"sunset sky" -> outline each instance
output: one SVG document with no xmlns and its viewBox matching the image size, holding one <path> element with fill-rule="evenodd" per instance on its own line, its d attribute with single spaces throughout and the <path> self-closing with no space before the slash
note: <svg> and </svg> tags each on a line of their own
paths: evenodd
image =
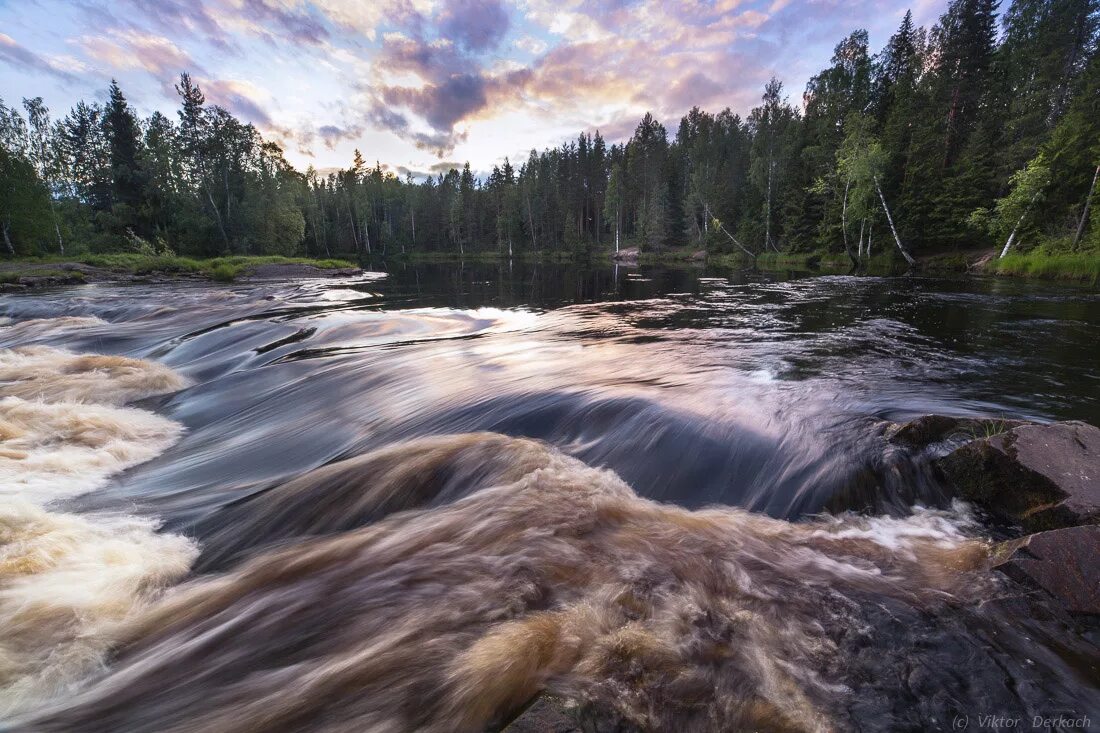
<svg viewBox="0 0 1100 733">
<path fill-rule="evenodd" d="M 42 96 L 57 117 L 79 99 L 102 99 L 113 76 L 143 116 L 157 108 L 174 116 L 176 100 L 173 84 L 181 71 L 190 71 L 212 102 L 222 105 L 282 145 L 293 164 L 324 169 L 347 165 L 355 148 L 397 171 L 427 172 L 465 160 L 484 171 L 507 155 L 515 158 L 598 127 L 610 141 L 628 136 L 644 111 L 651 110 L 674 132 L 679 116 L 694 104 L 715 111 L 727 106 L 744 115 L 757 102 L 766 79 L 776 74 L 796 103 L 809 76 L 827 63 L 834 45 L 853 28 L 865 27 L 877 52 L 910 7 L 918 24 L 934 23 L 947 0 L 676 0 L 669 2 L 537 0 L 0 0 L 0 98 L 13 107 L 24 97 Z"/>
</svg>

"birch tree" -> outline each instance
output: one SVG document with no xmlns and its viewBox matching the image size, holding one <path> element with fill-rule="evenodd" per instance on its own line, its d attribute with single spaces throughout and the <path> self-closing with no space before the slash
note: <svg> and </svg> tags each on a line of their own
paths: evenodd
<svg viewBox="0 0 1100 733">
<path fill-rule="evenodd" d="M 885 215 L 898 250 L 909 265 L 915 264 L 915 259 L 902 242 L 893 219 L 892 214 L 882 189 L 881 180 L 886 161 L 886 155 L 879 141 L 871 132 L 871 120 L 863 115 L 856 114 L 849 117 L 846 126 L 849 132 L 837 153 L 837 168 L 839 176 L 850 181 L 852 196 L 865 198 L 877 198 Z"/>
<path fill-rule="evenodd" d="M 1051 179 L 1050 167 L 1044 154 L 1040 153 L 1031 160 L 1026 167 L 1016 172 L 1010 179 L 1011 190 L 1007 195 L 997 200 L 992 209 L 981 208 L 974 211 L 969 218 L 970 224 L 977 228 L 983 228 L 995 237 L 1007 237 L 998 257 L 1004 258 L 1018 239 L 1022 227 L 1040 200 Z"/>
</svg>

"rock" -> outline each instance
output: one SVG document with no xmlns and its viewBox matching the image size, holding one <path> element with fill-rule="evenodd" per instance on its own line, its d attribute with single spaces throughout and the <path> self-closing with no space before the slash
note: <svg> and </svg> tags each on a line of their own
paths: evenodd
<svg viewBox="0 0 1100 733">
<path fill-rule="evenodd" d="M 579 704 L 551 694 L 544 693 L 539 695 L 524 710 L 502 729 L 504 733 L 641 733 L 641 728 L 623 718 L 619 713 L 608 706 L 593 702 Z"/>
<path fill-rule="evenodd" d="M 47 287 L 78 284 L 83 284 L 87 281 L 80 271 L 73 271 L 71 275 L 64 275 L 60 274 L 41 276 L 24 276 L 20 278 L 20 283 L 30 288 L 41 287 Z"/>
<path fill-rule="evenodd" d="M 613 260 L 621 264 L 637 264 L 640 253 L 638 247 L 632 247 L 628 248 L 624 248 L 612 255 Z"/>
<path fill-rule="evenodd" d="M 573 710 L 568 707 L 566 701 L 554 696 L 543 694 L 537 697 L 525 710 L 503 729 L 506 733 L 581 733 L 581 728 Z"/>
<path fill-rule="evenodd" d="M 362 270 L 358 268 L 320 268 L 313 265 L 301 263 L 276 263 L 250 267 L 245 274 L 244 279 L 253 280 L 271 280 L 334 277 L 348 277 L 361 274 Z"/>
<path fill-rule="evenodd" d="M 979 438 L 990 437 L 1024 425 L 1032 424 L 1025 421 L 984 418 L 959 418 L 933 414 L 923 416 L 903 424 L 893 426 L 887 429 L 887 439 L 894 444 L 917 449 L 924 449 L 937 443 L 952 442 L 962 443 Z"/>
<path fill-rule="evenodd" d="M 963 497 L 977 504 L 994 516 L 1018 524 L 1031 531 L 1100 523 L 1100 429 L 1081 422 L 1065 422 L 1048 425 L 1021 425 L 999 435 L 969 442 L 935 462 L 936 467 Z"/>
<path fill-rule="evenodd" d="M 1002 543 L 994 550 L 994 567 L 1012 579 L 1026 586 L 1040 588 L 1055 598 L 1066 611 L 1075 614 L 1100 615 L 1100 526 L 1088 525 L 1047 531 Z"/>
</svg>

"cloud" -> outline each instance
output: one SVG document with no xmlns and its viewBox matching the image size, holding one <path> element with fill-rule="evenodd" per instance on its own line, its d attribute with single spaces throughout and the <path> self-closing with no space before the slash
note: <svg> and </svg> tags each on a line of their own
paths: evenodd
<svg viewBox="0 0 1100 733">
<path fill-rule="evenodd" d="M 387 71 L 413 73 L 424 81 L 439 83 L 451 75 L 471 72 L 477 68 L 477 64 L 471 59 L 462 54 L 454 44 L 446 40 L 426 41 L 422 39 L 410 37 L 400 33 L 389 33 L 384 37 L 382 47 L 374 63 L 375 68 Z"/>
<path fill-rule="evenodd" d="M 80 70 L 70 60 L 67 64 L 65 59 L 55 59 L 38 54 L 26 48 L 4 33 L 0 33 L 0 61 L 22 70 L 42 72 L 68 82 L 72 82 L 77 79 L 72 69 Z"/>
<path fill-rule="evenodd" d="M 418 148 L 445 155 L 466 138 L 466 133 L 456 129 L 459 124 L 477 117 L 492 106 L 518 97 L 532 73 L 526 68 L 508 68 L 496 71 L 483 68 L 478 60 L 450 39 L 443 38 L 431 40 L 393 32 L 385 35 L 380 49 L 374 61 L 374 76 L 362 89 L 366 96 L 370 122 L 414 143 Z M 392 83 L 393 78 L 406 75 L 405 83 Z"/>
<path fill-rule="evenodd" d="M 383 100 L 389 105 L 403 107 L 412 111 L 427 121 L 430 126 L 437 130 L 450 131 L 456 123 L 486 106 L 487 101 L 486 80 L 481 76 L 470 74 L 457 74 L 436 85 L 431 85 L 418 89 L 395 87 L 383 90 Z"/>
<path fill-rule="evenodd" d="M 117 30 L 108 35 L 84 36 L 77 42 L 90 57 L 107 64 L 115 69 L 142 69 L 163 80 L 185 71 L 199 68 L 189 55 L 165 37 L 133 30 Z"/>
<path fill-rule="evenodd" d="M 305 7 L 299 8 L 296 3 L 289 3 L 284 0 L 239 0 L 241 6 L 238 12 L 241 18 L 247 19 L 267 32 L 261 34 L 300 43 L 318 44 L 328 39 L 329 33 L 322 23 L 312 16 Z M 275 29 L 275 34 L 266 29 Z"/>
<path fill-rule="evenodd" d="M 244 117 L 247 122 L 270 128 L 273 124 L 272 118 L 263 105 L 269 95 L 252 84 L 244 81 L 223 79 L 199 79 L 198 82 L 205 95 L 208 102 L 222 107 L 229 111 Z"/>
<path fill-rule="evenodd" d="M 363 132 L 363 127 L 356 125 L 345 127 L 329 124 L 321 126 L 317 130 L 317 134 L 321 139 L 326 148 L 334 150 L 339 142 L 346 140 L 353 140 L 361 136 Z"/>
<path fill-rule="evenodd" d="M 704 73 L 696 71 L 681 77 L 673 83 L 663 101 L 665 107 L 675 109 L 688 109 L 694 106 L 706 107 L 719 98 L 727 90 Z"/>
<path fill-rule="evenodd" d="M 508 12 L 500 0 L 447 0 L 439 17 L 439 29 L 442 36 L 471 51 L 482 51 L 496 47 L 509 28 L 510 20 Z"/>
<path fill-rule="evenodd" d="M 139 18 L 145 20 L 181 41 L 189 37 L 201 37 L 216 47 L 226 51 L 236 49 L 236 41 L 223 27 L 223 21 L 208 9 L 208 4 L 202 0 L 124 0 L 133 13 L 122 13 L 135 20 Z"/>
<path fill-rule="evenodd" d="M 448 154 L 460 143 L 467 139 L 467 133 L 450 130 L 429 133 L 414 130 L 408 118 L 404 114 L 388 109 L 383 103 L 379 103 L 367 113 L 367 121 L 374 127 L 387 130 L 395 134 L 399 137 L 411 141 L 418 149 L 430 151 L 439 158 Z"/>
<path fill-rule="evenodd" d="M 404 29 L 418 35 L 426 21 L 422 10 L 429 6 L 423 0 L 312 0 L 311 5 L 328 20 L 344 29 L 360 34 L 372 42 L 378 37 L 379 29 L 385 26 Z"/>
</svg>

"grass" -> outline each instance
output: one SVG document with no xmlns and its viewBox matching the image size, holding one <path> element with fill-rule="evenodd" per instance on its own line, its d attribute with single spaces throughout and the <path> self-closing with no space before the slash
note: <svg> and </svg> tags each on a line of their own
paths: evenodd
<svg viewBox="0 0 1100 733">
<path fill-rule="evenodd" d="M 851 260 L 846 253 L 816 251 L 814 252 L 765 252 L 756 256 L 756 266 L 763 269 L 812 269 L 816 268 L 837 269 L 850 269 L 852 265 Z"/>
<path fill-rule="evenodd" d="M 55 256 L 25 262 L 76 262 L 111 271 L 140 275 L 164 274 L 193 275 L 229 283 L 248 269 L 262 265 L 281 264 L 302 264 L 324 269 L 355 268 L 354 263 L 338 259 L 315 259 L 296 257 L 268 256 L 230 256 L 207 259 L 128 253 L 86 254 L 66 258 Z M 75 271 L 28 270 L 16 272 L 15 275 L 38 277 L 53 276 L 82 277 L 82 273 Z M 6 278 L 11 276 L 13 270 L 1 274 Z M 0 282 L 18 282 L 18 276 L 16 280 L 0 280 Z"/>
<path fill-rule="evenodd" d="M 1100 283 L 1100 252 L 1060 253 L 1051 254 L 1039 250 L 1022 254 L 1011 254 L 992 261 L 987 269 L 999 275 L 1035 277 L 1049 279 L 1082 281 L 1094 284 Z"/>
<path fill-rule="evenodd" d="M 729 269 L 738 269 L 751 268 L 753 265 L 753 260 L 743 253 L 739 252 L 734 253 L 714 254 L 709 254 L 706 259 L 707 264 L 714 267 Z"/>
<path fill-rule="evenodd" d="M 39 279 L 47 279 L 51 278 L 68 282 L 85 281 L 85 274 L 79 270 L 49 269 L 27 269 L 25 270 L 10 270 L 0 271 L 0 283 L 7 284 L 19 284 L 24 278 Z"/>
<path fill-rule="evenodd" d="M 795 252 L 764 252 L 757 255 L 755 261 L 757 266 L 765 269 L 769 268 L 786 267 L 808 268 L 816 265 L 820 262 L 822 254 L 814 252 L 807 253 Z"/>
<path fill-rule="evenodd" d="M 988 439 L 1007 432 L 1012 429 L 1012 425 L 1003 419 L 987 419 L 979 421 L 969 429 L 963 432 L 972 439 Z"/>
<path fill-rule="evenodd" d="M 228 263 L 221 263 L 209 269 L 208 273 L 210 278 L 216 281 L 225 282 L 232 282 L 241 272 L 241 268 Z"/>
<path fill-rule="evenodd" d="M 960 253 L 947 253 L 945 254 L 933 255 L 921 258 L 919 265 L 921 271 L 932 273 L 945 273 L 966 272 L 970 263 L 966 254 Z"/>
</svg>

